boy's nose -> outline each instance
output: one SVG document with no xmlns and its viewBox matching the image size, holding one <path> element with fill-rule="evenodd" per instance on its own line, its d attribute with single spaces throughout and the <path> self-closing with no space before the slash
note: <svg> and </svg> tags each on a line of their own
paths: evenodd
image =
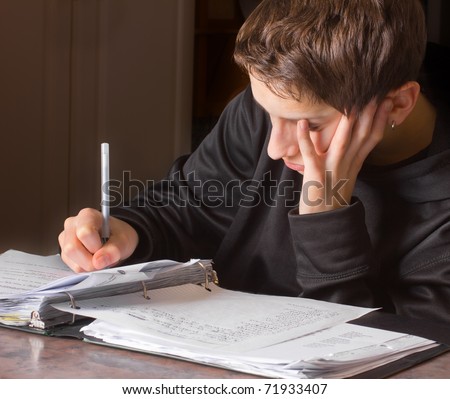
<svg viewBox="0 0 450 399">
<path fill-rule="evenodd" d="M 268 154 L 270 158 L 276 160 L 288 157 L 292 157 L 298 154 L 299 150 L 297 139 L 296 130 L 291 127 L 288 123 L 281 121 L 272 121 L 272 128 L 268 146 Z"/>
</svg>

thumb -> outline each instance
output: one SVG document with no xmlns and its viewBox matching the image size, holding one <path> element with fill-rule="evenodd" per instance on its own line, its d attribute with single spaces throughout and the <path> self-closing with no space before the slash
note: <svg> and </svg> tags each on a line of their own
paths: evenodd
<svg viewBox="0 0 450 399">
<path fill-rule="evenodd" d="M 121 258 L 121 253 L 119 248 L 114 242 L 113 236 L 105 245 L 96 252 L 94 254 L 92 259 L 92 263 L 95 269 L 100 270 L 108 267 L 112 267 L 116 265 L 120 262 Z"/>
<path fill-rule="evenodd" d="M 137 232 L 127 223 L 113 217 L 110 219 L 111 227 L 111 234 L 108 240 L 99 250 L 95 252 L 92 259 L 92 263 L 95 269 L 101 269 L 108 267 L 116 266 L 119 262 L 131 256 L 137 246 L 139 240 Z"/>
</svg>

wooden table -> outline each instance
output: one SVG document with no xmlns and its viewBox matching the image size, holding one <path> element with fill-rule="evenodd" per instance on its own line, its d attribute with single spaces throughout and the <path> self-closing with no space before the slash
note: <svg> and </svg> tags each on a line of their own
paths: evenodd
<svg viewBox="0 0 450 399">
<path fill-rule="evenodd" d="M 176 378 L 183 379 L 223 379 L 256 378 L 250 375 L 163 357 L 96 345 L 69 338 L 48 337 L 4 328 L 0 328 L 0 378 L 94 378 L 99 379 L 114 378 L 135 379 L 133 378 L 160 379 Z M 450 378 L 450 351 L 440 356 L 397 374 L 392 378 Z"/>
</svg>

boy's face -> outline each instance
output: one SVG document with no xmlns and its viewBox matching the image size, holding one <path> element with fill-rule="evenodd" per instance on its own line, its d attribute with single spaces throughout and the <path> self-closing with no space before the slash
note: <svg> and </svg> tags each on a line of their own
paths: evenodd
<svg viewBox="0 0 450 399">
<path fill-rule="evenodd" d="M 268 156 L 274 160 L 283 159 L 287 167 L 301 173 L 303 172 L 304 168 L 303 158 L 299 148 L 297 137 L 297 123 L 301 120 L 307 120 L 309 124 L 311 139 L 315 147 L 317 153 L 325 153 L 329 146 L 341 119 L 342 113 L 330 106 L 323 103 L 312 103 L 305 101 L 300 102 L 293 99 L 285 99 L 280 97 L 275 94 L 262 82 L 250 75 L 251 86 L 254 98 L 269 114 L 272 124 L 272 129 L 268 149 Z"/>
</svg>

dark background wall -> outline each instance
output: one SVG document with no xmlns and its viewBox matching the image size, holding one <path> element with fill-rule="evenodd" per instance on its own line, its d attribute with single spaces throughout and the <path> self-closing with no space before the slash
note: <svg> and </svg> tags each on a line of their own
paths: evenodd
<svg viewBox="0 0 450 399">
<path fill-rule="evenodd" d="M 260 0 L 0 0 L 0 7 L 0 163 L 0 252 L 12 248 L 38 253 L 53 253 L 57 251 L 57 235 L 62 228 L 64 219 L 85 206 L 98 207 L 100 199 L 99 174 L 99 147 L 103 140 L 111 143 L 112 177 L 121 181 L 123 171 L 130 171 L 132 178 L 142 181 L 163 177 L 171 163 L 177 156 L 192 150 L 210 130 L 228 101 L 248 84 L 248 80 L 234 64 L 232 58 L 235 37 L 243 21 Z M 430 40 L 450 46 L 450 0 L 425 0 Z"/>
</svg>

